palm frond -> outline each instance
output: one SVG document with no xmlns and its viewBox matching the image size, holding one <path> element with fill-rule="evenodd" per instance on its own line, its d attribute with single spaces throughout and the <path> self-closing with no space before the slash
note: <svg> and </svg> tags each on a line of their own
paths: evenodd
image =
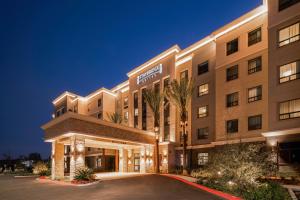
<svg viewBox="0 0 300 200">
<path fill-rule="evenodd" d="M 115 113 L 107 113 L 107 116 L 110 122 L 118 124 L 121 124 L 123 120 L 122 115 L 117 112 L 113 112 Z"/>
</svg>

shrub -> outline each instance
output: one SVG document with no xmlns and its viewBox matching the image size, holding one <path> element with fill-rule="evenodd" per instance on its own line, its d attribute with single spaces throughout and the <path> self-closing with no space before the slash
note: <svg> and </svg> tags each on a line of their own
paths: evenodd
<svg viewBox="0 0 300 200">
<path fill-rule="evenodd" d="M 86 167 L 84 167 L 77 169 L 75 172 L 75 174 L 74 179 L 80 181 L 87 181 L 94 180 L 93 171 L 90 169 Z"/>
<path fill-rule="evenodd" d="M 50 171 L 46 163 L 42 162 L 37 162 L 33 167 L 33 174 L 36 174 L 42 176 L 46 176 L 50 175 Z"/>
<path fill-rule="evenodd" d="M 268 182 L 264 184 L 262 184 L 258 187 L 249 189 L 248 191 L 243 193 L 243 198 L 247 200 L 262 200 L 260 199 L 269 200 L 291 200 L 291 198 L 289 195 L 288 191 L 279 184 L 277 183 L 272 182 Z"/>
</svg>

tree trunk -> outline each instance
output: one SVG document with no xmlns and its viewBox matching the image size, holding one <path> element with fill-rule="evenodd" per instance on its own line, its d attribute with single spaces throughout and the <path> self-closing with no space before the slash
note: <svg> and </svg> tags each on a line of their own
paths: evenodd
<svg viewBox="0 0 300 200">
<path fill-rule="evenodd" d="M 159 173 L 159 139 L 156 138 L 155 142 L 156 150 L 156 161 L 155 172 L 158 173 Z"/>
<path fill-rule="evenodd" d="M 188 174 L 186 164 L 186 159 L 187 161 L 186 156 L 187 140 L 186 142 L 187 138 L 186 131 L 186 125 L 184 122 L 183 129 L 183 175 L 187 175 Z"/>
</svg>

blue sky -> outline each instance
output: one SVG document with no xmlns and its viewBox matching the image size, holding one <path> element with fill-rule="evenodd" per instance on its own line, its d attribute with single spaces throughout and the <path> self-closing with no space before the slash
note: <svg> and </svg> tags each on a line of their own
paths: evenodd
<svg viewBox="0 0 300 200">
<path fill-rule="evenodd" d="M 1 93 L 0 108 L 1 112 L 0 125 L 0 155 L 6 152 L 15 156 L 32 152 L 39 152 L 45 157 L 49 155 L 50 145 L 43 142 L 43 133 L 39 126 L 50 120 L 53 109 L 51 101 L 62 92 L 67 90 L 82 95 L 86 95 L 102 86 L 110 88 L 125 80 L 127 72 L 175 44 L 177 44 L 183 49 L 209 34 L 213 31 L 261 4 L 263 0 L 232 0 L 228 1 L 220 0 L 210 1 L 188 0 L 141 1 L 109 0 L 91 0 L 87 1 L 69 0 L 50 1 L 30 0 L 0 0 L 0 58 L 1 80 L 0 89 Z"/>
</svg>

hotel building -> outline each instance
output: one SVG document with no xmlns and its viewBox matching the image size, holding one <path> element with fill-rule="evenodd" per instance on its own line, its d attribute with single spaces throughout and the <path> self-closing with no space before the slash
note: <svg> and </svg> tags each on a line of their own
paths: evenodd
<svg viewBox="0 0 300 200">
<path fill-rule="evenodd" d="M 152 113 L 145 100 L 143 94 L 146 88 L 155 88 L 160 91 L 164 90 L 172 80 L 187 77 L 194 80 L 195 90 L 188 109 L 188 117 L 187 164 L 190 170 L 204 165 L 210 159 L 210 150 L 221 145 L 243 142 L 264 142 L 268 145 L 276 147 L 278 151 L 278 164 L 282 170 L 287 166 L 300 163 L 300 0 L 270 0 L 264 1 L 262 5 L 215 31 L 206 37 L 184 49 L 180 49 L 177 44 L 127 73 L 128 79 L 111 89 L 102 88 L 84 97 L 70 92 L 65 92 L 53 100 L 54 110 L 53 119 L 42 127 L 45 132 L 45 142 L 52 142 L 52 178 L 62 178 L 67 175 L 72 179 L 76 168 L 86 165 L 96 171 L 103 172 L 108 171 L 131 172 L 153 172 L 155 164 L 155 139 Z M 166 173 L 171 172 L 182 164 L 182 142 L 180 122 L 178 112 L 175 106 L 165 99 L 160 116 L 159 139 L 159 161 L 160 171 Z M 107 114 L 116 112 L 123 116 L 123 124 L 116 124 L 109 121 Z"/>
</svg>

